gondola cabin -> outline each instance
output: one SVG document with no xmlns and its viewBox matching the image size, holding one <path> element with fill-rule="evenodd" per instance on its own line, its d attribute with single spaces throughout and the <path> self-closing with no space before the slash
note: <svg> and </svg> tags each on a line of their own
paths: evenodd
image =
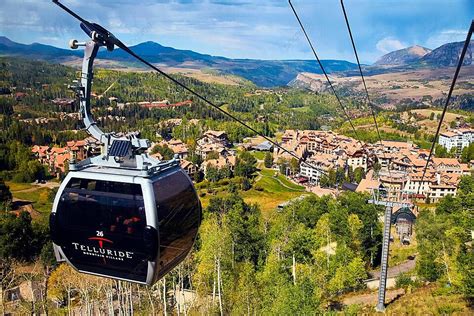
<svg viewBox="0 0 474 316">
<path fill-rule="evenodd" d="M 149 178 L 145 177 L 133 170 L 116 170 L 104 168 L 90 167 L 86 171 L 70 172 L 62 184 L 54 202 L 50 225 L 56 253 L 79 271 L 87 273 L 146 284 L 152 284 L 183 260 L 191 249 L 199 227 L 201 215 L 200 203 L 188 175 L 179 167 L 172 168 Z"/>
<path fill-rule="evenodd" d="M 100 47 L 106 47 L 110 51 L 114 49 L 115 37 L 102 27 L 84 20 L 80 26 L 91 39 L 81 44 L 76 40 L 70 40 L 70 48 L 84 47 L 84 55 L 80 80 L 70 87 L 76 92 L 80 104 L 79 111 L 85 130 L 101 144 L 101 154 L 78 162 L 71 159 L 69 167 L 70 171 L 62 183 L 55 198 L 50 218 L 50 231 L 56 258 L 60 261 L 66 261 L 80 272 L 151 285 L 181 262 L 191 249 L 197 234 L 201 218 L 201 206 L 191 180 L 180 166 L 178 157 L 165 161 L 157 160 L 147 154 L 150 144 L 149 140 L 139 138 L 135 132 L 120 136 L 112 132 L 106 133 L 101 130 L 92 117 L 90 102 L 93 72 L 93 64 Z M 57 1 L 54 2 L 63 9 L 75 16 L 70 10 Z"/>
<path fill-rule="evenodd" d="M 399 237 L 402 244 L 406 245 L 410 244 L 412 233 L 412 229 L 413 225 L 416 220 L 416 217 L 412 210 L 408 207 L 402 207 L 392 214 L 391 219 L 392 224 L 395 225 L 397 234 Z"/>
</svg>

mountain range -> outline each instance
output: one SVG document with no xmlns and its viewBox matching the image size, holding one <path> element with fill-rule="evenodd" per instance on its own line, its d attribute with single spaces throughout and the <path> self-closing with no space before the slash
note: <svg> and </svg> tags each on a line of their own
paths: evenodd
<svg viewBox="0 0 474 316">
<path fill-rule="evenodd" d="M 234 59 L 198 53 L 190 50 L 181 50 L 170 47 L 163 46 L 155 42 L 145 42 L 130 47 L 133 51 L 152 63 L 162 66 L 186 69 L 210 69 L 224 75 L 236 75 L 251 81 L 258 86 L 267 87 L 287 85 L 291 81 L 296 78 L 299 73 L 309 73 L 322 74 L 321 69 L 315 60 L 270 60 Z M 463 43 L 449 43 L 432 50 L 419 46 L 414 46 L 388 53 L 380 58 L 374 65 L 363 67 L 370 74 L 383 73 L 423 67 L 446 67 L 455 65 Z M 0 36 L 0 55 L 7 56 L 16 56 L 31 59 L 44 60 L 55 63 L 65 63 L 79 65 L 83 52 L 78 50 L 63 49 L 48 45 L 37 43 L 27 45 L 14 42 L 6 37 Z M 123 50 L 119 49 L 109 52 L 104 49 L 99 51 L 97 59 L 109 61 L 110 67 L 129 67 L 136 68 L 142 66 Z M 323 65 L 328 73 L 338 73 L 348 76 L 357 75 L 357 64 L 342 60 L 322 60 Z M 465 64 L 469 66 L 472 62 L 473 43 L 471 44 L 465 58 Z"/>
<path fill-rule="evenodd" d="M 449 67 L 456 66 L 463 46 L 465 42 L 454 42 L 445 44 L 433 50 L 417 45 L 394 51 L 384 55 L 375 62 L 374 66 L 387 66 L 391 67 L 402 66 L 421 66 L 444 67 Z M 472 65 L 472 56 L 474 49 L 474 44 L 470 43 L 467 50 L 463 65 Z"/>
</svg>

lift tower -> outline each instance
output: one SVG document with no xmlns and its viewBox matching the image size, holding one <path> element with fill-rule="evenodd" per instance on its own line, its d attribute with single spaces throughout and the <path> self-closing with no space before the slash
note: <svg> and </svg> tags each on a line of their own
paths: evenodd
<svg viewBox="0 0 474 316">
<path fill-rule="evenodd" d="M 408 196 L 405 194 L 397 194 L 394 196 L 390 196 L 390 192 L 382 188 L 372 188 L 372 198 L 367 202 L 376 205 L 381 205 L 385 206 L 384 221 L 383 239 L 382 246 L 381 269 L 380 276 L 380 280 L 378 292 L 378 301 L 375 309 L 380 312 L 385 311 L 385 302 L 386 288 L 388 264 L 389 247 L 390 239 L 391 218 L 394 207 L 408 207 L 410 208 L 414 205 L 408 201 L 400 201 L 402 196 Z"/>
</svg>

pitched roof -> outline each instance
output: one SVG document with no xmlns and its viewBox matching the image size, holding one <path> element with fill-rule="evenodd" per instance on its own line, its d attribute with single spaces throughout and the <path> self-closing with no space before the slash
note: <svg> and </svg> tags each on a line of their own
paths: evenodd
<svg viewBox="0 0 474 316">
<path fill-rule="evenodd" d="M 460 163 L 458 159 L 454 158 L 438 158 L 434 157 L 436 158 L 432 158 L 434 164 L 438 166 L 438 165 L 445 164 L 443 165 L 459 166 L 460 168 Z"/>
<path fill-rule="evenodd" d="M 365 178 L 361 180 L 356 189 L 356 192 L 370 192 L 370 189 L 374 188 L 378 188 L 380 185 L 380 184 L 379 180 Z"/>
</svg>

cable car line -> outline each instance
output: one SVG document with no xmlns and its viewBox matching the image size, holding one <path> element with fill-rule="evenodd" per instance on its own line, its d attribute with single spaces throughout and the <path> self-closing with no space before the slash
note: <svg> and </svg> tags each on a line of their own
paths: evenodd
<svg viewBox="0 0 474 316">
<path fill-rule="evenodd" d="M 444 117 L 447 110 L 456 81 L 463 63 L 466 52 L 470 43 L 471 37 L 474 30 L 474 20 L 472 20 L 464 45 L 459 58 L 458 62 L 448 94 L 446 100 L 442 113 L 433 141 L 431 147 L 429 155 L 424 168 L 420 184 L 418 188 L 418 194 L 419 194 L 426 172 L 428 166 L 434 151 L 436 141 L 439 135 Z"/>
<path fill-rule="evenodd" d="M 356 59 L 363 84 L 368 104 L 371 110 L 379 140 L 382 145 L 382 141 L 377 121 L 376 116 L 375 110 L 370 98 L 368 91 L 363 73 L 359 59 L 357 51 L 353 37 L 348 19 L 343 2 L 343 0 L 340 1 L 346 23 L 350 37 L 353 49 Z"/>
<path fill-rule="evenodd" d="M 343 104 L 335 90 L 335 89 L 326 71 L 325 70 L 323 65 L 319 58 L 311 41 L 299 17 L 299 16 L 292 3 L 291 0 L 287 0 L 292 10 L 307 41 L 312 51 L 314 56 L 318 63 L 329 85 L 339 104 L 344 113 L 348 120 L 358 142 L 360 141 L 358 134 L 348 113 L 346 108 Z"/>
<path fill-rule="evenodd" d="M 316 168 L 291 151 L 286 149 L 279 144 L 278 143 L 249 125 L 234 115 L 226 111 L 202 95 L 157 67 L 141 57 L 134 52 L 127 46 L 110 32 L 98 24 L 89 22 L 78 15 L 57 0 L 52 0 L 52 1 L 81 22 L 81 27 L 84 31 L 89 32 L 93 35 L 98 37 L 97 40 L 101 41 L 109 50 L 109 45 L 112 45 L 111 49 L 113 49 L 113 45 L 115 45 L 123 50 L 144 64 L 150 67 L 169 80 L 200 99 L 226 116 L 237 122 L 257 135 L 261 137 L 299 161 L 301 160 L 304 164 L 316 170 Z M 342 104 L 336 94 L 336 96 L 342 107 Z"/>
<path fill-rule="evenodd" d="M 346 24 L 357 63 L 360 74 L 363 84 L 366 95 L 368 105 L 369 105 L 373 119 L 377 134 L 381 146 L 383 157 L 387 162 L 387 159 L 384 148 L 377 120 L 374 106 L 370 99 L 367 87 L 361 66 L 354 39 L 352 33 L 343 1 L 344 0 L 340 0 L 341 5 Z M 392 179 L 390 167 L 388 167 L 388 171 L 390 179 Z"/>
</svg>

